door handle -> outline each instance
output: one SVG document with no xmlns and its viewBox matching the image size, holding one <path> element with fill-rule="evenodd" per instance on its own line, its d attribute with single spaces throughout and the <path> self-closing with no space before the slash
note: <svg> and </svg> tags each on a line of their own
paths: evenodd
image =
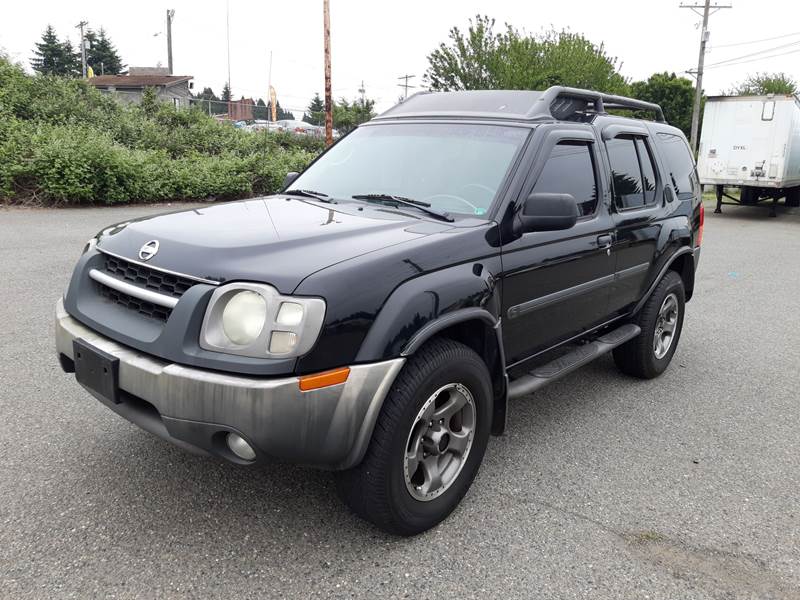
<svg viewBox="0 0 800 600">
<path fill-rule="evenodd" d="M 598 248 L 603 249 L 610 248 L 613 242 L 613 237 L 609 234 L 605 234 L 597 237 Z"/>
</svg>

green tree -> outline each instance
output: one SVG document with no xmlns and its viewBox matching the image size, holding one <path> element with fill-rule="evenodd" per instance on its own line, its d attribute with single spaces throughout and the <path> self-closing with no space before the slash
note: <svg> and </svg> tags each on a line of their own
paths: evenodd
<svg viewBox="0 0 800 600">
<path fill-rule="evenodd" d="M 205 112 L 212 114 L 223 114 L 227 112 L 227 104 L 222 102 L 218 96 L 213 91 L 211 87 L 205 87 L 202 92 L 196 95 L 195 98 L 199 101 L 195 103 Z"/>
<path fill-rule="evenodd" d="M 68 76 L 80 77 L 82 73 L 81 56 L 79 51 L 74 50 L 71 41 L 66 38 L 62 44 L 63 52 L 63 56 L 62 71 L 61 75 Z"/>
<path fill-rule="evenodd" d="M 221 97 L 220 99 L 224 102 L 228 102 L 232 99 L 231 90 L 229 84 L 226 82 L 224 86 L 222 92 Z"/>
<path fill-rule="evenodd" d="M 309 104 L 303 116 L 303 120 L 306 122 L 316 126 L 320 126 L 324 125 L 325 119 L 325 109 L 324 102 L 318 93 L 316 93 Z"/>
<path fill-rule="evenodd" d="M 470 20 L 467 32 L 463 33 L 458 27 L 453 27 L 449 32 L 450 44 L 443 43 L 427 57 L 430 65 L 424 77 L 431 89 L 443 91 L 482 89 L 496 89 L 500 87 L 497 75 L 500 50 L 503 36 L 494 32 L 495 20 L 485 16 L 477 15 L 474 21 Z"/>
<path fill-rule="evenodd" d="M 287 111 L 282 108 L 280 104 L 280 101 L 276 101 L 276 120 L 295 120 L 293 113 L 291 111 Z M 271 114 L 271 102 L 267 104 L 267 114 Z"/>
<path fill-rule="evenodd" d="M 375 100 L 367 99 L 359 99 L 349 103 L 345 98 L 341 98 L 339 101 L 334 103 L 333 112 L 333 125 L 340 133 L 345 134 L 351 131 L 359 125 L 369 120 L 375 116 L 374 108 Z M 323 114 L 323 125 L 324 123 L 324 112 Z"/>
<path fill-rule="evenodd" d="M 456 26 L 449 31 L 449 43 L 443 43 L 428 56 L 429 66 L 424 79 L 431 89 L 443 91 L 485 89 L 544 89 L 552 85 L 563 85 L 587 88 L 613 93 L 627 93 L 627 83 L 618 70 L 618 60 L 606 53 L 603 44 L 597 45 L 580 35 L 566 31 L 550 30 L 534 36 L 520 31 L 507 23 L 505 33 L 496 33 L 494 29 L 495 21 L 487 16 L 477 15 L 464 33 Z"/>
<path fill-rule="evenodd" d="M 772 94 L 783 95 L 798 94 L 798 88 L 797 84 L 788 74 L 782 73 L 758 73 L 755 75 L 751 75 L 728 92 L 729 95 L 763 95 Z"/>
<path fill-rule="evenodd" d="M 269 120 L 269 116 L 267 106 L 263 99 L 259 98 L 253 108 L 253 116 L 254 120 Z"/>
<path fill-rule="evenodd" d="M 72 76 L 80 74 L 80 64 L 76 57 L 70 41 L 61 42 L 52 26 L 48 25 L 42 36 L 41 41 L 35 44 L 34 54 L 30 61 L 33 70 L 40 74 L 47 75 Z"/>
<path fill-rule="evenodd" d="M 692 113 L 695 91 L 694 82 L 686 78 L 679 77 L 674 73 L 663 72 L 653 74 L 645 81 L 638 81 L 631 84 L 630 91 L 632 97 L 642 100 L 658 104 L 662 107 L 666 120 L 671 124 L 679 128 L 688 136 L 690 135 Z"/>
<path fill-rule="evenodd" d="M 96 75 L 105 74 L 115 75 L 121 73 L 125 66 L 114 45 L 106 33 L 102 26 L 97 34 L 92 30 L 88 30 L 86 34 L 86 38 L 90 43 L 90 48 L 87 49 L 87 64 L 92 67 Z"/>
</svg>

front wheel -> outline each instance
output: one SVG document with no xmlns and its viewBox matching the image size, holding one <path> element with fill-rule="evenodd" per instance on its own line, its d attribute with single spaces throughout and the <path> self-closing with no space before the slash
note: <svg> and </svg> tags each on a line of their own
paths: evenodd
<svg viewBox="0 0 800 600">
<path fill-rule="evenodd" d="M 641 328 L 640 335 L 614 349 L 613 356 L 617 367 L 626 374 L 647 379 L 657 377 L 667 368 L 676 350 L 682 329 L 685 306 L 685 291 L 681 277 L 675 271 L 668 271 L 659 283 L 634 320 Z"/>
<path fill-rule="evenodd" d="M 480 466 L 488 441 L 492 411 L 491 379 L 484 361 L 469 347 L 449 339 L 434 339 L 413 355 L 400 373 L 384 403 L 363 461 L 352 469 L 336 474 L 337 491 L 355 513 L 388 532 L 403 535 L 414 535 L 433 527 L 449 515 L 467 492 Z"/>
</svg>

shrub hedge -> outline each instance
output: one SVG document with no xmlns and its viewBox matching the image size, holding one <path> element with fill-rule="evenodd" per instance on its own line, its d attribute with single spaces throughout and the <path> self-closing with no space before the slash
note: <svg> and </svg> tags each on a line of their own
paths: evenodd
<svg viewBox="0 0 800 600">
<path fill-rule="evenodd" d="M 64 205 L 125 203 L 191 199 L 232 199 L 272 193 L 278 190 L 287 171 L 303 169 L 322 149 L 322 140 L 263 132 L 245 132 L 215 120 L 198 109 L 179 109 L 156 101 L 153 94 L 147 94 L 140 106 L 125 106 L 78 79 L 28 75 L 18 66 L 0 56 L 0 200 L 9 203 L 38 203 Z"/>
</svg>

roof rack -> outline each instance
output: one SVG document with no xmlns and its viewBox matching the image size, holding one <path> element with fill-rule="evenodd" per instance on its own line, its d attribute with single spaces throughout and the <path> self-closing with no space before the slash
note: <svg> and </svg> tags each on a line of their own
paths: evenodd
<svg viewBox="0 0 800 600">
<path fill-rule="evenodd" d="M 530 120 L 549 119 L 564 119 L 576 113 L 590 109 L 593 114 L 607 114 L 606 109 L 622 108 L 654 112 L 656 122 L 666 122 L 660 106 L 656 104 L 621 96 L 606 94 L 589 90 L 560 86 L 553 86 L 545 90 L 526 115 Z"/>
</svg>

